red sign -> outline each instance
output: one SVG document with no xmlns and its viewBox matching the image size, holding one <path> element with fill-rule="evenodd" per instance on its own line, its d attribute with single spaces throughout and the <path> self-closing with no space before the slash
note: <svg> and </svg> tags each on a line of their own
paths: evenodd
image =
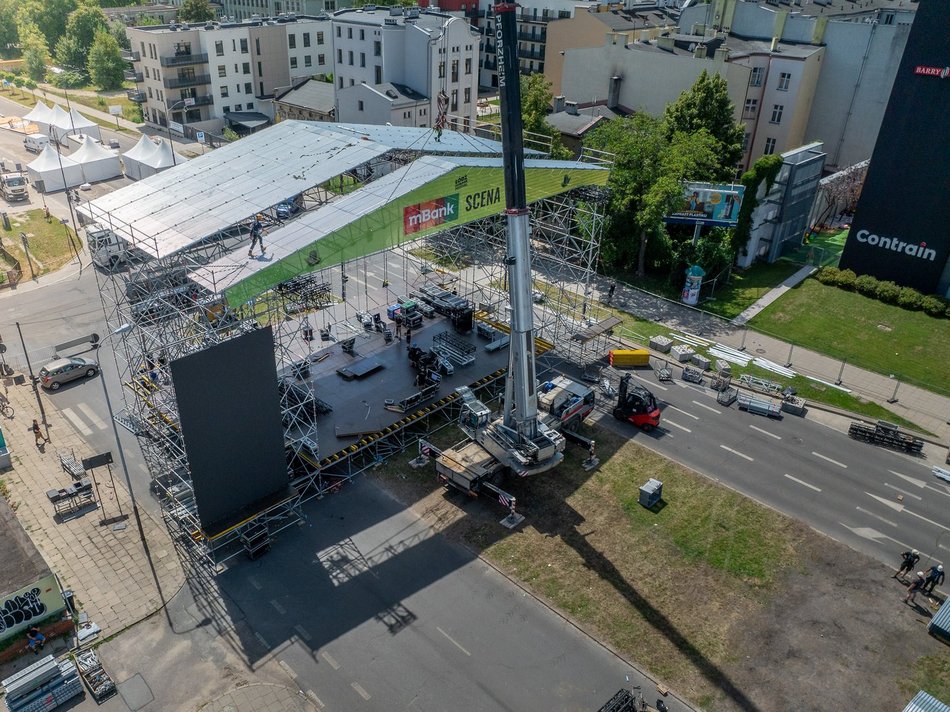
<svg viewBox="0 0 950 712">
<path fill-rule="evenodd" d="M 921 65 L 917 65 L 914 72 L 916 75 L 937 77 L 943 79 L 947 78 L 950 74 L 950 67 L 933 67 Z"/>
</svg>

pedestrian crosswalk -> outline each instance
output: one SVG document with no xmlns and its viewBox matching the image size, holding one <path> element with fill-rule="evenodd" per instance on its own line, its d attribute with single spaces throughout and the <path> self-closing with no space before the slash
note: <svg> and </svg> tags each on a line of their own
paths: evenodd
<svg viewBox="0 0 950 712">
<path fill-rule="evenodd" d="M 90 436 L 96 431 L 102 431 L 108 428 L 107 422 L 93 410 L 94 409 L 84 402 L 76 404 L 75 409 L 72 407 L 61 408 L 60 412 L 79 433 L 84 436 Z"/>
</svg>

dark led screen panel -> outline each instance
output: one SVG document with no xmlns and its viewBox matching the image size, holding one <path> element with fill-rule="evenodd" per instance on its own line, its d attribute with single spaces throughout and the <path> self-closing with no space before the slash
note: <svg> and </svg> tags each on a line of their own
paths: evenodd
<svg viewBox="0 0 950 712">
<path fill-rule="evenodd" d="M 177 398 L 181 430 L 191 471 L 198 514 L 204 531 L 210 536 L 260 511 L 278 495 L 288 490 L 288 482 L 272 331 L 269 326 L 171 362 L 171 372 Z"/>
</svg>

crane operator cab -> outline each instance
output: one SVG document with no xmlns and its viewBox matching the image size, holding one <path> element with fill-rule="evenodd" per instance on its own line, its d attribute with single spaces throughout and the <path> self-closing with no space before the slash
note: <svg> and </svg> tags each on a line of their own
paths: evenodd
<svg viewBox="0 0 950 712">
<path fill-rule="evenodd" d="M 628 421 L 647 432 L 658 426 L 660 421 L 660 411 L 655 397 L 650 391 L 639 385 L 631 385 L 631 375 L 627 374 L 621 379 L 617 405 L 612 412 L 616 419 Z"/>
</svg>

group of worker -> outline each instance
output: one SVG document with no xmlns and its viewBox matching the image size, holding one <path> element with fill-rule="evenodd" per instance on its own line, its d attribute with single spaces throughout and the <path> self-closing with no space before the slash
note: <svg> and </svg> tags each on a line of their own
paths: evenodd
<svg viewBox="0 0 950 712">
<path fill-rule="evenodd" d="M 918 592 L 923 592 L 929 595 L 933 593 L 935 586 L 944 584 L 945 576 L 943 566 L 938 564 L 930 567 L 927 572 L 917 571 L 913 581 L 908 585 L 906 594 L 902 600 L 906 603 L 914 603 Z M 892 577 L 906 582 L 903 575 L 912 573 L 920 559 L 920 553 L 917 549 L 901 552 L 902 564 Z"/>
</svg>

